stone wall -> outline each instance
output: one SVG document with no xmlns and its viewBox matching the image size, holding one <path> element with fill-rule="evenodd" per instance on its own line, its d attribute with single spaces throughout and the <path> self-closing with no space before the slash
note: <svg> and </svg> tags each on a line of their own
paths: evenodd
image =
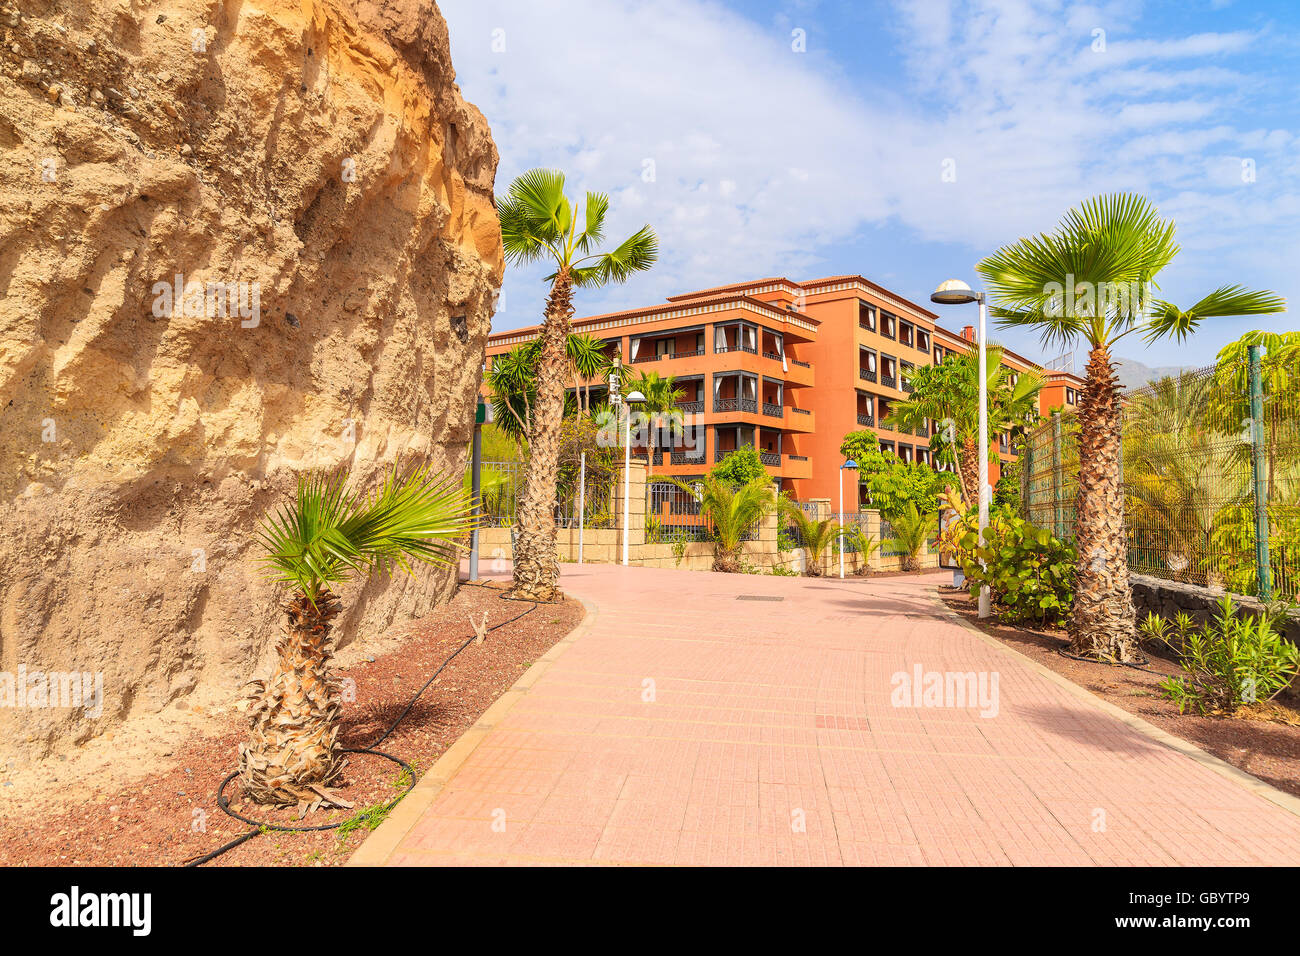
<svg viewBox="0 0 1300 956">
<path fill-rule="evenodd" d="M 712 542 L 687 542 L 679 544 L 646 541 L 646 495 L 647 469 L 645 460 L 632 459 L 628 497 L 628 552 L 630 565 L 706 571 L 712 568 L 714 546 Z M 764 573 L 779 568 L 803 572 L 803 550 L 778 551 L 779 522 L 776 514 L 768 514 L 761 520 L 754 539 L 742 543 L 743 561 Z M 613 497 L 614 528 L 586 529 L 582 536 L 582 561 L 594 563 L 620 563 L 622 559 L 623 485 L 621 478 L 616 482 Z M 499 527 L 480 530 L 480 571 L 500 573 L 511 556 L 510 527 Z M 579 532 L 577 528 L 558 528 L 557 533 L 557 551 L 560 562 L 577 562 L 579 558 Z M 870 556 L 869 570 L 874 571 L 898 571 L 902 562 L 895 556 L 883 557 L 877 552 Z M 838 575 L 839 556 L 834 544 L 822 555 L 823 574 Z M 854 574 L 862 560 L 855 551 L 844 555 L 845 574 Z M 920 560 L 922 568 L 938 568 L 938 555 L 924 548 Z M 831 515 L 829 500 L 814 499 L 818 521 Z M 868 532 L 879 540 L 880 516 L 872 511 L 868 517 Z"/>
<path fill-rule="evenodd" d="M 1139 623 L 1151 612 L 1171 620 L 1179 613 L 1186 613 L 1199 623 L 1205 623 L 1216 613 L 1218 604 L 1224 596 L 1224 591 L 1142 575 L 1132 574 L 1130 578 L 1134 604 Z M 1240 614 L 1262 614 L 1262 605 L 1256 599 L 1234 595 L 1233 600 Z M 1300 644 L 1300 615 L 1293 614 L 1288 616 L 1283 627 L 1283 635 L 1293 643 Z"/>
</svg>

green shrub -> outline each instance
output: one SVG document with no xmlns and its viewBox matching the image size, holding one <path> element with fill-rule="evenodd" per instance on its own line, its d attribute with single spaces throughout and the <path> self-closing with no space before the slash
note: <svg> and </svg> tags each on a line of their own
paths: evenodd
<svg viewBox="0 0 1300 956">
<path fill-rule="evenodd" d="M 1238 615 L 1230 597 L 1225 595 L 1209 624 L 1198 628 L 1186 614 L 1179 614 L 1173 623 L 1150 613 L 1140 626 L 1144 637 L 1164 643 L 1179 654 L 1183 677 L 1167 677 L 1160 685 L 1167 698 L 1178 704 L 1180 714 L 1191 707 L 1201 714 L 1234 711 L 1243 704 L 1270 700 L 1289 684 L 1300 668 L 1300 650 L 1278 633 L 1274 614 Z"/>
<path fill-rule="evenodd" d="M 751 445 L 745 445 L 725 455 L 723 459 L 715 465 L 709 473 L 712 477 L 739 485 L 745 485 L 767 476 L 767 471 L 762 463 L 757 450 Z"/>
<path fill-rule="evenodd" d="M 961 541 L 962 567 L 974 597 L 978 595 L 980 587 L 987 584 L 1002 621 L 1009 623 L 1028 623 L 1040 626 L 1063 625 L 1072 607 L 1076 554 L 1073 548 L 1043 528 L 1039 528 L 1020 518 L 1003 516 L 989 522 L 981 542 L 974 532 L 969 532 Z"/>
</svg>

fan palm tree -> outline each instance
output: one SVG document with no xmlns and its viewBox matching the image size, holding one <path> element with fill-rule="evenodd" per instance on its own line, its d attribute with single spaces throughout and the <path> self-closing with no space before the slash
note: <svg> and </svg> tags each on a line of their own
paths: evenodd
<svg viewBox="0 0 1300 956">
<path fill-rule="evenodd" d="M 1128 661 L 1136 658 L 1135 614 L 1130 591 L 1123 527 L 1123 503 L 1119 459 L 1122 423 L 1122 400 L 1110 354 L 1116 342 L 1134 331 L 1151 343 L 1167 336 L 1181 342 L 1204 318 L 1264 314 L 1285 310 L 1285 301 L 1274 293 L 1249 291 L 1240 286 L 1222 286 L 1186 310 L 1147 295 L 1159 273 L 1178 253 L 1174 222 L 1162 219 L 1148 199 L 1130 193 L 1094 197 L 1067 213 L 1054 232 L 1020 240 L 996 251 L 977 265 L 997 304 L 991 312 L 1002 327 L 1038 327 L 1045 348 L 1068 344 L 1081 336 L 1090 347 L 1086 378 L 1078 408 L 1080 469 L 1076 502 L 1075 545 L 1080 556 L 1070 630 L 1073 652 L 1098 659 Z"/>
<path fill-rule="evenodd" d="M 493 410 L 493 421 L 505 432 L 518 440 L 525 438 L 531 431 L 532 413 L 537 397 L 535 369 L 540 351 L 540 340 L 534 340 L 516 346 L 506 353 L 494 356 L 487 377 Z"/>
<path fill-rule="evenodd" d="M 941 424 L 931 441 L 938 460 L 950 458 L 956 465 L 963 496 L 968 500 L 976 500 L 978 495 L 978 358 L 976 354 L 964 353 L 950 358 L 939 365 L 920 366 L 904 373 L 904 378 L 914 389 L 909 397 L 892 403 L 890 412 L 881 423 L 895 429 L 916 432 L 932 421 Z M 1021 427 L 1037 416 L 1039 394 L 1044 382 L 1043 376 L 1032 370 L 1021 372 L 1014 381 L 1011 370 L 1002 364 L 1003 351 L 998 345 L 987 348 L 986 383 L 988 399 L 988 436 L 991 444 L 996 444 L 998 435 Z"/>
<path fill-rule="evenodd" d="M 545 260 L 556 268 L 547 278 L 550 286 L 541 333 L 536 373 L 536 399 L 532 405 L 528 436 L 530 451 L 524 494 L 517 513 L 517 533 L 514 548 L 512 597 L 543 602 L 559 601 L 554 512 L 557 479 L 559 432 L 565 404 L 565 380 L 569 365 L 566 348 L 573 311 L 572 298 L 574 287 L 596 287 L 629 279 L 633 274 L 650 268 L 657 257 L 659 242 L 647 224 L 607 254 L 593 251 L 602 240 L 609 203 L 608 195 L 587 192 L 583 216 L 564 194 L 564 174 L 555 170 L 534 169 L 515 179 L 497 205 L 506 261 L 517 266 Z"/>
<path fill-rule="evenodd" d="M 800 508 L 798 503 L 785 497 L 779 497 L 778 504 L 781 514 L 797 531 L 805 556 L 805 576 L 815 577 L 823 575 L 822 558 L 827 549 L 840 533 L 842 527 L 833 519 L 813 520 Z"/>
<path fill-rule="evenodd" d="M 456 477 L 433 476 L 425 466 L 402 475 L 391 469 L 376 492 L 367 497 L 346 491 L 347 474 L 343 471 L 300 477 L 295 499 L 266 520 L 257 535 L 268 553 L 263 558 L 273 577 L 293 590 L 283 608 L 286 622 L 276 646 L 276 661 L 269 679 L 251 681 L 251 734 L 238 753 L 243 790 L 254 802 L 306 807 L 337 804 L 329 788 L 339 780 L 346 760 L 337 745 L 341 705 L 337 684 L 330 675 L 332 622 L 342 608 L 333 588 L 354 578 L 387 573 L 394 567 L 413 574 L 413 562 L 454 568 L 463 545 L 462 539 L 473 524 L 469 497 Z"/>
<path fill-rule="evenodd" d="M 715 550 L 712 570 L 722 572 L 738 572 L 741 568 L 740 556 L 743 536 L 766 514 L 770 513 L 775 505 L 776 496 L 771 478 L 765 475 L 744 484 L 737 484 L 709 475 L 687 481 L 670 477 L 667 479 L 699 499 L 701 516 L 712 527 L 715 544 Z"/>
<path fill-rule="evenodd" d="M 590 415 L 590 381 L 597 379 L 604 379 L 612 366 L 611 360 L 605 349 L 605 344 L 599 339 L 587 333 L 569 334 L 566 344 L 566 353 L 570 367 L 570 373 L 574 380 L 576 389 L 580 391 L 582 399 L 578 407 L 580 415 Z"/>
<path fill-rule="evenodd" d="M 676 384 L 674 376 L 663 376 L 656 371 L 649 371 L 640 374 L 638 379 L 628 384 L 629 393 L 633 390 L 641 392 L 645 399 L 638 409 L 637 416 L 640 422 L 647 426 L 649 456 L 652 462 L 659 434 L 666 432 L 670 438 L 684 433 L 684 416 L 677 404 L 684 394 Z"/>
<path fill-rule="evenodd" d="M 922 512 L 914 502 L 909 502 L 904 508 L 890 515 L 889 520 L 891 536 L 885 539 L 885 544 L 891 551 L 899 552 L 901 569 L 907 571 L 919 570 L 919 554 L 930 534 L 937 529 L 937 515 L 933 512 Z"/>
</svg>

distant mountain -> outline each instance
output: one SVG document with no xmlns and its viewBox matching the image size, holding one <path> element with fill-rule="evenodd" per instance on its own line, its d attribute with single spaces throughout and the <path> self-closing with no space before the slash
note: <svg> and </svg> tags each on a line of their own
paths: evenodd
<svg viewBox="0 0 1300 956">
<path fill-rule="evenodd" d="M 1116 360 L 1116 370 L 1120 384 L 1130 391 L 1162 378 L 1176 375 L 1191 368 L 1187 366 L 1167 366 L 1151 367 L 1137 360 L 1120 358 Z"/>
</svg>

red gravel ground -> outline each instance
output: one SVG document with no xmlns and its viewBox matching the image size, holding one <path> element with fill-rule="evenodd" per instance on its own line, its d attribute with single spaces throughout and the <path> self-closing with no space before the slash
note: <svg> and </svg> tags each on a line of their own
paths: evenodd
<svg viewBox="0 0 1300 956">
<path fill-rule="evenodd" d="M 1145 670 L 1076 660 L 1058 653 L 1068 642 L 1068 634 L 1059 629 L 1031 630 L 978 619 L 976 606 L 966 591 L 940 590 L 943 602 L 974 626 L 1101 698 L 1206 751 L 1285 792 L 1300 796 L 1300 713 L 1291 702 L 1275 702 L 1241 710 L 1239 717 L 1201 717 L 1190 713 L 1180 714 L 1175 704 L 1164 698 L 1158 685 L 1164 677 L 1181 673 L 1175 662 L 1156 656 L 1152 648 L 1143 647 L 1150 659 Z"/>
<path fill-rule="evenodd" d="M 578 601 L 539 606 L 502 599 L 496 587 L 462 586 L 452 600 L 429 616 L 402 626 L 403 640 L 393 651 L 337 672 L 355 681 L 355 703 L 345 704 L 341 740 L 344 747 L 366 748 L 390 726 L 437 667 L 473 633 L 468 617 L 480 621 L 487 610 L 489 627 L 523 616 L 488 633 L 483 645 L 471 644 L 448 665 L 379 749 L 415 766 L 417 774 L 428 768 L 539 657 L 576 626 L 585 612 Z M 241 714 L 218 719 L 208 733 L 191 738 L 160 760 L 153 775 L 132 785 L 95 793 L 83 802 L 46 814 L 9 815 L 0 809 L 0 865 L 177 865 L 207 853 L 252 829 L 218 809 L 215 791 L 232 769 L 247 724 Z M 375 756 L 351 754 L 340 795 L 355 805 L 355 810 L 313 813 L 299 824 L 296 811 L 270 809 L 240 802 L 236 780 L 225 791 L 236 810 L 253 819 L 283 825 L 318 825 L 349 819 L 359 811 L 392 801 L 410 782 L 399 765 Z M 344 834 L 337 830 L 301 834 L 267 831 L 205 865 L 339 865 L 362 841 L 369 830 L 358 825 Z"/>
</svg>

